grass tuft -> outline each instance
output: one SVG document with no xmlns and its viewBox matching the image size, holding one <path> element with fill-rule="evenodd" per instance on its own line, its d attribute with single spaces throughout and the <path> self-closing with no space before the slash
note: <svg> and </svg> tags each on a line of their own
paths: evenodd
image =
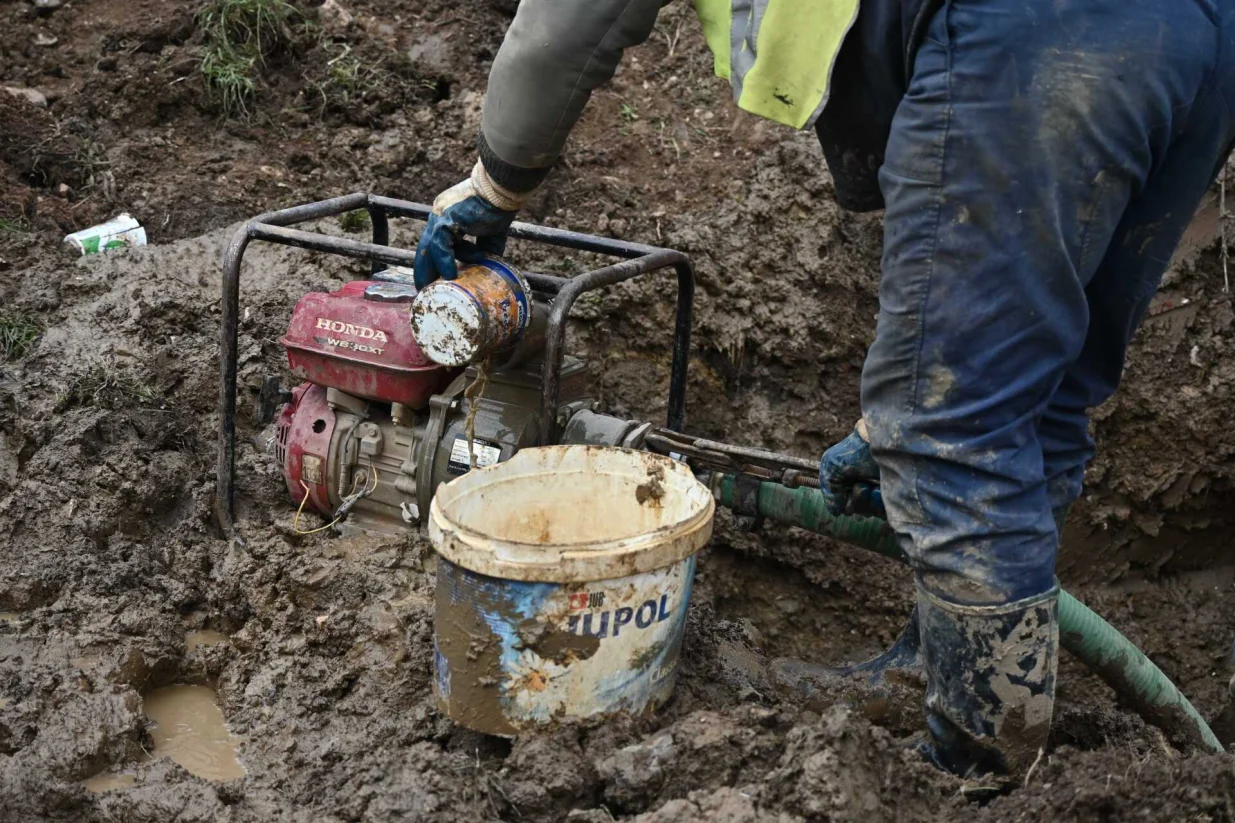
<svg viewBox="0 0 1235 823">
<path fill-rule="evenodd" d="M 90 370 L 73 378 L 64 392 L 57 397 L 55 405 L 58 413 L 74 407 L 93 407 L 118 410 L 139 406 L 154 406 L 159 398 L 157 392 L 130 369 L 118 367 L 114 361 L 109 360 L 94 365 Z"/>
<path fill-rule="evenodd" d="M 247 116 L 250 104 L 257 91 L 257 70 L 265 64 L 266 58 L 290 40 L 289 20 L 297 11 L 283 0 L 210 0 L 197 14 L 198 23 L 204 33 L 205 47 L 200 66 L 208 92 L 217 100 L 226 116 Z"/>
<path fill-rule="evenodd" d="M 549 263 L 547 267 L 551 270 L 569 276 L 577 274 L 582 271 L 582 267 L 576 259 L 570 257 L 566 257 L 559 260 L 555 260 Z"/>
<path fill-rule="evenodd" d="M 343 213 L 339 218 L 339 224 L 343 231 L 350 233 L 357 233 L 362 232 L 368 229 L 371 222 L 369 213 L 363 209 Z"/>
<path fill-rule="evenodd" d="M 16 314 L 10 315 L 0 315 L 0 361 L 15 361 L 24 357 L 33 347 L 43 330 L 42 324 L 28 315 Z"/>
<path fill-rule="evenodd" d="M 333 46 L 339 50 L 338 54 L 327 61 L 327 83 L 341 92 L 346 98 L 365 88 L 370 72 L 353 52 L 350 46 L 344 42 Z"/>
<path fill-rule="evenodd" d="M 207 87 L 218 102 L 225 115 L 247 117 L 249 112 L 248 106 L 257 91 L 254 76 L 255 58 L 245 56 L 229 49 L 210 49 L 204 54 L 201 64 L 201 70 L 206 79 Z"/>
<path fill-rule="evenodd" d="M 323 49 L 334 55 L 326 62 L 324 77 L 316 82 L 310 81 L 320 97 L 321 112 L 331 103 L 346 105 L 360 102 L 392 83 L 392 76 L 382 58 L 368 63 L 355 53 L 351 45 L 344 43 L 322 43 Z"/>
</svg>

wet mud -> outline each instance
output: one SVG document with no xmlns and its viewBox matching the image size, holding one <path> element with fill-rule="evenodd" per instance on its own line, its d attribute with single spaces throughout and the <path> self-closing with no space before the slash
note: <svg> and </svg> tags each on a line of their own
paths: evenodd
<svg viewBox="0 0 1235 823">
<path fill-rule="evenodd" d="M 1228 757 L 1179 751 L 1065 654 L 1050 748 L 1026 785 L 994 800 L 925 764 L 905 745 L 922 727 L 913 683 L 879 703 L 848 685 L 806 702 L 777 688 L 770 660 L 781 656 L 841 664 L 875 655 L 895 639 L 912 607 L 907 571 L 891 561 L 790 529 L 739 522 L 723 511 L 699 563 L 674 697 L 653 715 L 584 722 L 504 739 L 467 732 L 440 714 L 432 694 L 434 566 L 425 540 L 297 534 L 283 478 L 252 440 L 257 392 L 265 374 L 287 374 L 278 339 L 303 292 L 337 287 L 363 270 L 352 262 L 255 244 L 241 280 L 238 530 L 225 540 L 213 521 L 220 252 L 235 222 L 268 209 L 365 189 L 426 202 L 471 169 L 484 78 L 515 3 L 347 0 L 301 4 L 293 38 L 264 67 L 248 119 L 223 118 L 197 72 L 204 45 L 195 2 L 79 0 L 0 5 L 0 85 L 40 90 L 46 107 L 0 91 L 0 315 L 32 321 L 40 333 L 30 350 L 0 365 L 0 821 L 598 821 L 1235 819 L 1235 772 Z M 680 248 L 692 254 L 699 276 L 688 402 L 690 433 L 812 457 L 853 429 L 861 361 L 874 332 L 881 236 L 878 216 L 839 212 L 815 140 L 739 114 L 712 73 L 688 5 L 670 4 L 648 45 L 633 50 L 615 83 L 595 96 L 567 157 L 527 208 L 528 220 Z M 1122 391 L 1093 415 L 1099 451 L 1064 537 L 1062 583 L 1136 642 L 1209 717 L 1227 706 L 1235 595 L 1232 313 L 1210 203 L 1133 344 Z M 665 413 L 674 295 L 670 276 L 649 276 L 579 299 L 567 350 L 585 356 L 604 412 L 659 421 Z M 156 751 L 159 729 L 147 698 L 177 685 L 211 689 L 244 776 L 209 780 Z M 151 246 L 78 260 L 59 245 L 63 235 L 128 210 L 147 227 Z M 600 261 L 512 242 L 506 254 L 523 269 L 571 275 Z M 346 49 L 382 71 L 380 81 L 339 88 L 329 63 Z M 415 226 L 398 224 L 395 241 L 414 243 Z M 352 227 L 328 220 L 315 228 L 342 235 Z"/>
</svg>

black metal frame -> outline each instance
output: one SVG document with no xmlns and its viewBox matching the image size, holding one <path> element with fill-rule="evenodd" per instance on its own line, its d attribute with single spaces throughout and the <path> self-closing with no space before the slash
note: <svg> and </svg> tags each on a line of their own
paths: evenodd
<svg viewBox="0 0 1235 823">
<path fill-rule="evenodd" d="M 357 193 L 258 215 L 236 231 L 224 252 L 221 304 L 220 377 L 220 423 L 216 486 L 216 515 L 225 533 L 234 524 L 234 478 L 239 282 L 241 263 L 250 241 L 258 240 L 371 261 L 375 274 L 387 265 L 414 266 L 415 251 L 389 246 L 389 216 L 426 220 L 431 212 L 430 206 L 364 193 Z M 555 295 L 546 333 L 540 423 L 548 443 L 556 440 L 556 416 L 567 319 L 572 305 L 585 292 L 670 267 L 676 271 L 678 284 L 667 427 L 678 432 L 684 427 L 686 384 L 694 294 L 694 272 L 688 256 L 678 251 L 517 222 L 511 228 L 509 237 L 623 258 L 622 262 L 569 278 L 530 273 L 526 275 L 534 290 Z M 325 218 L 364 208 L 370 215 L 373 232 L 371 243 L 289 228 L 300 223 Z"/>
</svg>

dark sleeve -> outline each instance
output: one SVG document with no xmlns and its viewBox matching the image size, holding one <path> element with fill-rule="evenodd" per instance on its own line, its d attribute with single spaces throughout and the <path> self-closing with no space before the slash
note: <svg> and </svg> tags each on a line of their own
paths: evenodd
<svg viewBox="0 0 1235 823">
<path fill-rule="evenodd" d="M 894 115 L 908 88 L 914 57 L 929 19 L 942 4 L 942 0 L 863 0 L 854 27 L 846 37 L 833 71 L 830 97 L 815 126 L 833 180 L 838 204 L 846 210 L 862 212 L 883 208 L 884 204 L 878 181 L 878 172 L 883 163 Z"/>
<path fill-rule="evenodd" d="M 593 90 L 612 78 L 625 48 L 642 43 L 650 34 L 664 0 L 522 0 L 492 67 L 484 103 L 478 151 L 488 173 L 497 184 L 514 191 L 528 191 L 540 183 L 558 157 Z"/>
</svg>

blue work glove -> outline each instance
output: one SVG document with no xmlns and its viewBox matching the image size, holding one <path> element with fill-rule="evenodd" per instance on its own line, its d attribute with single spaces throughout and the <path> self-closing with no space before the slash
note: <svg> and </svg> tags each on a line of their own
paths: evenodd
<svg viewBox="0 0 1235 823">
<path fill-rule="evenodd" d="M 886 517 L 879 481 L 879 469 L 871 454 L 864 421 L 860 419 L 853 432 L 846 438 L 825 451 L 820 463 L 820 487 L 831 513 L 835 515 L 848 514 L 859 514 Z"/>
<path fill-rule="evenodd" d="M 414 271 L 414 281 L 417 288 L 423 288 L 438 278 L 453 280 L 458 274 L 457 260 L 472 264 L 487 256 L 500 256 L 504 250 L 509 229 L 519 208 L 531 193 L 515 193 L 497 185 L 489 177 L 482 163 L 478 161 L 470 177 L 438 195 L 418 245 Z M 463 239 L 465 235 L 476 238 L 474 243 Z"/>
</svg>

